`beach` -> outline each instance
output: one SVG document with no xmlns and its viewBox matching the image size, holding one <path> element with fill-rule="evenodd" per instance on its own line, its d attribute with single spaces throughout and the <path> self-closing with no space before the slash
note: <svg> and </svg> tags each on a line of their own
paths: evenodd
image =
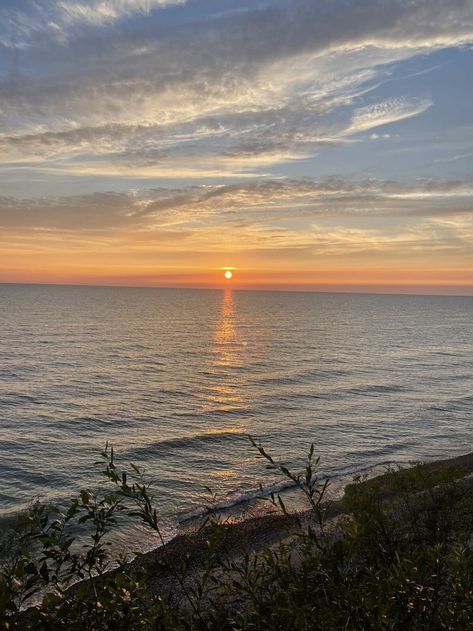
<svg viewBox="0 0 473 631">
<path fill-rule="evenodd" d="M 229 520 L 215 515 L 213 522 L 219 531 L 217 535 L 215 529 L 208 527 L 199 528 L 198 524 L 188 525 L 169 542 L 130 561 L 128 568 L 130 572 L 146 576 L 146 582 L 150 595 L 158 593 L 172 593 L 176 605 L 186 605 L 181 583 L 176 580 L 175 572 L 181 568 L 184 559 L 189 559 L 186 572 L 186 583 L 191 585 L 201 579 L 208 556 L 209 537 L 217 541 L 215 553 L 220 559 L 238 564 L 248 555 L 257 555 L 268 549 L 276 550 L 282 545 L 296 553 L 299 545 L 299 534 L 309 527 L 319 528 L 312 511 L 303 509 L 304 499 L 300 500 L 298 513 L 284 514 L 275 507 L 268 508 L 267 514 L 247 519 Z M 473 486 L 473 451 L 456 457 L 415 464 L 425 477 L 448 472 L 461 488 L 468 489 Z M 392 490 L 392 476 L 397 477 L 412 469 L 407 465 L 359 481 L 350 483 L 379 489 L 381 498 L 386 501 L 393 500 L 398 492 Z M 336 497 L 328 500 L 325 507 L 324 526 L 325 536 L 333 536 L 346 516 L 342 496 L 338 493 Z"/>
</svg>

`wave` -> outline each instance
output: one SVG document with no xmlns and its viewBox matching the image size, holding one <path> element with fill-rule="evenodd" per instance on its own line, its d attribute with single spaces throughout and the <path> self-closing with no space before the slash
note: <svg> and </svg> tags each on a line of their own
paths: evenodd
<svg viewBox="0 0 473 631">
<path fill-rule="evenodd" d="M 473 395 L 464 395 L 466 396 L 450 399 L 444 402 L 442 406 L 443 411 L 450 412 L 461 411 L 465 408 L 470 409 L 471 404 L 473 401 Z"/>
<path fill-rule="evenodd" d="M 347 389 L 347 392 L 354 394 L 359 394 L 363 395 L 368 394 L 376 394 L 397 393 L 405 391 L 405 387 L 400 385 L 380 384 L 366 384 L 366 385 L 354 388 Z"/>
<path fill-rule="evenodd" d="M 431 354 L 443 357 L 451 357 L 458 358 L 459 353 L 457 352 L 459 351 L 452 352 L 454 351 L 447 351 L 437 350 L 435 351 L 431 351 Z"/>
<path fill-rule="evenodd" d="M 13 407 L 20 406 L 25 404 L 29 404 L 40 405 L 43 403 L 39 398 L 31 395 L 23 394 L 15 394 L 10 397 L 7 393 L 7 398 L 1 399 L 1 404 L 6 406 Z"/>
<path fill-rule="evenodd" d="M 238 416 L 239 419 L 246 417 L 250 417 L 253 415 L 256 408 L 243 405 L 234 406 L 218 407 L 213 408 L 209 403 L 207 409 L 203 409 L 193 412 L 183 411 L 185 412 L 173 411 L 169 416 L 176 419 L 199 419 L 203 421 L 206 419 L 213 419 L 221 416 L 232 415 Z"/>
<path fill-rule="evenodd" d="M 350 374 L 345 370 L 333 370 L 312 369 L 300 372 L 293 376 L 271 376 L 259 378 L 252 381 L 253 385 L 259 385 L 263 386 L 272 385 L 295 385 L 307 383 L 308 381 L 329 380 L 339 378 Z"/>
<path fill-rule="evenodd" d="M 236 493 L 212 505 L 212 511 L 218 512 L 223 512 L 244 504 L 249 504 L 258 499 L 266 499 L 274 495 L 290 491 L 297 488 L 297 484 L 288 480 L 284 480 L 267 486 L 265 486 L 240 493 Z M 373 471 L 395 464 L 395 461 L 389 460 L 382 462 L 356 466 L 348 466 L 328 472 L 319 474 L 314 476 L 313 480 L 317 480 L 322 483 L 336 479 L 342 479 Z M 183 525 L 208 515 L 208 508 L 200 508 L 183 515 L 179 516 L 179 525 Z"/>
<path fill-rule="evenodd" d="M 242 440 L 246 437 L 245 433 L 237 431 L 222 431 L 218 432 L 210 432 L 181 437 L 172 438 L 154 442 L 143 446 L 130 449 L 126 451 L 123 455 L 127 457 L 141 457 L 155 454 L 159 454 L 163 451 L 194 448 L 204 445 L 222 444 L 226 442 L 232 442 L 236 440 Z"/>
</svg>

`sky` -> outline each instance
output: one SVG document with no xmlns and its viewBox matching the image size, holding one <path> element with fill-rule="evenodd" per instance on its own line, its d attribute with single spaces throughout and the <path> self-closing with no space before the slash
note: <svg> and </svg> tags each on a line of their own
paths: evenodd
<svg viewBox="0 0 473 631">
<path fill-rule="evenodd" d="M 79 0 L 0 0 L 0 282 L 66 283 L 153 286 L 219 287 L 228 282 L 237 288 L 473 295 L 473 0 Z M 231 282 L 223 278 L 224 267 L 235 268 Z"/>
</svg>

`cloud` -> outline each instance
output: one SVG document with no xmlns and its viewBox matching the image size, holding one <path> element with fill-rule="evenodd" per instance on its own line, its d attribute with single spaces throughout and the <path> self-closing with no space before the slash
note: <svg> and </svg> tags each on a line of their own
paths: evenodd
<svg viewBox="0 0 473 631">
<path fill-rule="evenodd" d="M 0 263 L 2 279 L 15 282 L 77 282 L 158 285 L 190 285 L 215 284 L 211 271 L 230 264 L 245 271 L 248 282 L 267 287 L 284 279 L 287 287 L 305 283 L 308 289 L 325 277 L 349 290 L 357 278 L 365 278 L 368 285 L 376 277 L 380 286 L 403 281 L 408 284 L 425 275 L 435 285 L 442 278 L 446 284 L 472 289 L 471 254 L 473 247 L 473 181 L 424 180 L 406 183 L 371 179 L 359 180 L 334 177 L 318 181 L 311 179 L 250 181 L 229 184 L 136 190 L 120 193 L 22 199 L 7 197 L 0 198 Z"/>
<path fill-rule="evenodd" d="M 270 234 L 271 229 L 282 228 L 288 222 L 301 221 L 300 230 L 305 231 L 310 221 L 323 219 L 336 225 L 348 218 L 359 221 L 398 217 L 407 221 L 421 218 L 450 221 L 463 221 L 462 216 L 471 215 L 473 195 L 473 181 L 456 181 L 420 180 L 408 185 L 394 181 L 366 180 L 355 181 L 333 176 L 319 182 L 308 178 L 301 180 L 266 180 L 223 185 L 192 186 L 174 189 L 159 188 L 123 193 L 110 193 L 76 196 L 28 199 L 0 198 L 0 227 L 4 230 L 46 230 L 84 233 L 98 231 L 120 233 L 124 231 L 151 231 L 157 227 L 182 227 L 186 230 L 212 226 L 221 231 L 223 226 L 259 226 Z"/>
<path fill-rule="evenodd" d="M 62 44 L 66 44 L 73 33 L 73 29 L 83 26 L 101 27 L 134 14 L 141 14 L 146 15 L 157 9 L 161 9 L 171 6 L 177 6 L 185 4 L 187 0 L 89 0 L 85 1 L 59 0 L 39 0 L 35 3 L 21 0 L 3 0 L 0 10 L 3 26 L 0 32 L 4 44 L 26 46 L 39 34 L 44 34 L 50 37 L 52 41 Z M 14 34 L 13 41 L 8 37 Z"/>
<path fill-rule="evenodd" d="M 23 199 L 0 197 L 0 224 L 3 230 L 22 229 L 26 231 L 37 230 L 60 232 L 80 232 L 85 233 L 92 230 L 100 230 L 107 229 L 121 230 L 129 226 L 136 225 L 133 219 L 133 202 L 131 196 L 113 193 L 76 196 L 58 198 L 49 198 Z"/>
<path fill-rule="evenodd" d="M 123 172 L 124 164 L 158 173 L 163 160 L 166 174 L 174 168 L 185 177 L 190 170 L 181 163 L 202 155 L 200 172 L 214 177 L 216 160 L 224 172 L 239 173 L 314 155 L 323 147 L 349 141 L 351 135 L 421 114 L 433 103 L 429 97 L 410 95 L 375 101 L 373 93 L 389 76 L 388 66 L 427 52 L 473 41 L 473 5 L 472 1 L 416 0 L 358 0 L 354 2 L 311 0 L 269 2 L 262 6 L 248 3 L 238 11 L 216 15 L 202 2 L 195 2 L 188 13 L 167 18 L 166 5 L 184 3 L 153 0 L 96 0 L 89 2 L 56 2 L 22 3 L 3 7 L 5 67 L 11 66 L 0 86 L 0 146 L 4 165 L 34 159 L 46 162 L 61 159 L 70 176 L 75 172 L 77 158 L 96 166 L 98 156 L 109 156 L 107 171 Z M 17 25 L 16 42 L 9 41 L 12 23 Z"/>
<path fill-rule="evenodd" d="M 68 24 L 87 23 L 95 25 L 102 25 L 106 23 L 115 21 L 126 16 L 136 13 L 148 14 L 155 9 L 158 9 L 174 5 L 182 5 L 186 3 L 186 0 L 94 0 L 87 2 L 64 0 L 58 0 L 56 3 L 56 9 L 59 16 L 59 21 Z"/>
<path fill-rule="evenodd" d="M 346 133 L 356 133 L 392 123 L 419 115 L 429 109 L 433 104 L 432 100 L 427 98 L 422 99 L 418 98 L 405 98 L 399 97 L 382 102 L 369 105 L 356 109 L 353 115 L 352 122 Z"/>
</svg>

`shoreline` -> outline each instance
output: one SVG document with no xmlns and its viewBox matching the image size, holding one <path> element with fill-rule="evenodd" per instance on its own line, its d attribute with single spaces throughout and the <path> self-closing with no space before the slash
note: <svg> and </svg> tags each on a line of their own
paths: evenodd
<svg viewBox="0 0 473 631">
<path fill-rule="evenodd" d="M 331 503 L 338 503 L 342 498 L 346 489 L 357 476 L 367 476 L 366 482 L 381 480 L 385 474 L 387 468 L 392 467 L 405 470 L 420 462 L 426 471 L 434 472 L 445 467 L 459 468 L 467 473 L 473 473 L 473 451 L 445 458 L 436 458 L 432 460 L 419 460 L 399 461 L 393 460 L 355 467 L 348 467 L 331 472 L 321 473 L 319 479 L 321 483 L 328 481 L 328 487 Z M 270 506 L 269 498 L 271 494 L 281 495 L 294 513 L 301 514 L 305 512 L 304 502 L 296 485 L 286 481 L 282 481 L 269 486 L 261 491 L 254 491 L 249 493 L 248 497 L 242 497 L 233 503 L 227 500 L 216 503 L 215 513 L 227 519 L 227 523 L 235 526 L 249 522 L 265 519 L 270 513 L 274 515 L 275 509 Z M 205 515 L 205 509 L 196 509 L 193 513 L 183 517 L 177 524 L 176 533 L 165 545 L 169 544 L 176 538 L 186 535 L 191 536 Z M 143 554 L 152 553 L 164 546 L 160 545 Z"/>
<path fill-rule="evenodd" d="M 323 532 L 314 522 L 314 513 L 308 509 L 285 514 L 273 505 L 268 513 L 239 521 L 225 521 L 216 524 L 216 531 L 208 527 L 200 529 L 184 529 L 166 543 L 136 556 L 119 564 L 113 564 L 101 574 L 72 583 L 65 589 L 65 593 L 87 600 L 94 597 L 95 590 L 104 582 L 123 572 L 132 580 L 144 579 L 146 602 L 158 594 L 165 597 L 173 607 L 188 607 L 188 592 L 203 578 L 203 569 L 210 553 L 219 559 L 220 571 L 217 575 L 225 581 L 221 568 L 226 564 L 236 566 L 266 550 L 277 553 L 280 546 L 285 546 L 295 560 L 299 558 L 298 543 L 302 528 L 316 529 L 322 537 L 337 536 L 342 521 L 348 514 L 343 505 L 343 497 L 347 494 L 347 490 L 355 481 L 345 484 L 343 496 L 328 500 L 330 504 L 325 514 Z M 388 472 L 362 479 L 359 484 L 369 486 L 376 485 L 380 492 L 379 497 L 381 501 L 396 501 L 399 490 L 393 492 L 392 477 L 407 472 L 417 465 L 427 474 L 437 474 L 443 470 L 453 473 L 450 480 L 469 491 L 473 486 L 473 451 L 458 456 L 426 462 L 412 462 L 407 467 L 399 464 Z M 21 610 L 25 613 L 35 606 L 32 602 Z M 187 568 L 179 578 L 183 563 Z M 121 550 L 125 556 L 127 550 Z"/>
<path fill-rule="evenodd" d="M 309 522 L 310 511 L 297 511 L 288 515 L 271 506 L 267 514 L 252 517 L 238 521 L 223 521 L 219 526 L 222 536 L 222 551 L 227 557 L 235 560 L 243 558 L 245 554 L 250 554 L 290 541 L 293 536 L 298 519 Z M 128 562 L 127 566 L 132 574 L 146 573 L 148 588 L 153 593 L 158 587 L 175 591 L 177 586 L 173 583 L 170 567 L 178 567 L 184 558 L 192 557 L 188 579 L 190 582 L 199 575 L 199 562 L 204 558 L 207 544 L 207 530 L 198 531 L 197 526 L 193 529 L 189 527 L 183 528 L 167 543 L 137 556 Z M 460 483 L 473 484 L 473 458 L 473 451 L 463 455 L 421 463 L 422 470 L 428 473 L 436 473 L 442 470 L 454 470 L 456 480 Z M 342 498 L 352 481 L 344 486 L 342 495 L 337 499 L 333 499 L 327 514 L 327 523 L 334 522 L 343 515 Z M 365 485 L 378 484 L 387 500 L 391 493 L 383 487 L 388 474 L 384 472 L 361 481 Z M 397 465 L 400 473 L 413 467 Z M 164 565 L 169 568 L 163 572 Z"/>
</svg>

